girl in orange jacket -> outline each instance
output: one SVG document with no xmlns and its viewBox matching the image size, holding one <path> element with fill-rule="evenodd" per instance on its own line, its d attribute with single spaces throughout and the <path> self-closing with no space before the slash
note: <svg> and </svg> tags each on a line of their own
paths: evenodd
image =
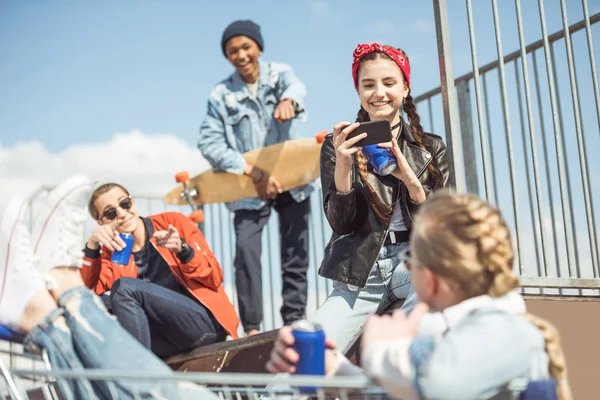
<svg viewBox="0 0 600 400">
<path fill-rule="evenodd" d="M 177 212 L 168 212 L 146 217 L 140 217 L 133 199 L 124 187 L 116 183 L 109 183 L 99 186 L 92 194 L 88 207 L 91 216 L 98 222 L 98 226 L 91 234 L 86 244 L 82 276 L 87 286 L 103 297 L 124 328 L 160 357 L 167 357 L 190 350 L 196 347 L 222 341 L 229 335 L 236 339 L 239 321 L 234 308 L 222 287 L 223 271 L 201 232 L 189 218 Z M 118 233 L 127 233 L 133 236 L 132 253 L 126 266 L 111 262 L 112 251 L 123 249 L 125 244 Z"/>
</svg>

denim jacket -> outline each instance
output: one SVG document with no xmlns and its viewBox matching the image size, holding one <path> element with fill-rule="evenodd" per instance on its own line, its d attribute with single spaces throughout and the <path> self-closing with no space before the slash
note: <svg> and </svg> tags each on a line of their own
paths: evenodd
<svg viewBox="0 0 600 400">
<path fill-rule="evenodd" d="M 349 361 L 341 357 L 334 375 L 368 375 L 391 393 L 403 399 L 472 400 L 489 398 L 506 389 L 508 384 L 515 379 L 537 380 L 549 378 L 548 359 L 543 334 L 524 317 L 525 303 L 518 293 L 512 292 L 500 298 L 492 298 L 486 295 L 468 299 L 439 313 L 426 314 L 420 324 L 416 338 L 404 338 L 376 341 L 364 347 L 361 359 L 362 370 L 349 365 Z"/>
<path fill-rule="evenodd" d="M 297 138 L 295 130 L 297 122 L 307 120 L 304 105 L 306 90 L 305 86 L 296 76 L 291 67 L 285 64 L 259 61 L 260 72 L 257 98 L 253 98 L 243 79 L 237 71 L 213 87 L 209 97 L 206 116 L 201 125 L 198 146 L 203 155 L 216 170 L 242 175 L 246 164 L 243 153 L 288 140 Z M 296 118 L 280 124 L 273 118 L 274 110 L 282 99 L 292 98 L 296 104 Z M 259 198 L 246 198 L 227 204 L 228 210 L 233 211 L 244 209 L 258 210 L 269 203 Z M 289 191 L 296 202 L 300 202 L 306 199 L 314 189 L 312 183 Z"/>
</svg>

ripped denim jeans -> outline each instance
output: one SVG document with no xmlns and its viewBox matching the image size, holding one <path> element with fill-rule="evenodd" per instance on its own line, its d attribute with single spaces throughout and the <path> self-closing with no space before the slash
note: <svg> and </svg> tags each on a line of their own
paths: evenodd
<svg viewBox="0 0 600 400">
<path fill-rule="evenodd" d="M 115 318 L 108 313 L 101 299 L 85 287 L 76 287 L 66 291 L 58 300 L 58 308 L 49 313 L 25 338 L 25 347 L 31 350 L 42 348 L 46 350 L 53 370 L 82 371 L 86 369 L 102 369 L 121 370 L 125 372 L 145 372 L 171 374 L 172 370 L 162 361 L 142 345 L 119 325 Z M 156 382 L 145 380 L 128 381 L 123 379 L 103 380 L 72 379 L 58 378 L 57 383 L 64 400 L 81 399 L 174 399 L 218 398 L 208 390 L 196 385 Z"/>
</svg>

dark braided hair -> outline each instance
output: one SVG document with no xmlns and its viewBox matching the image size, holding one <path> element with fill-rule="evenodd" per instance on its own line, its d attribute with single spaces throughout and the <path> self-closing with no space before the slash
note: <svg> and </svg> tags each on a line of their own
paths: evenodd
<svg viewBox="0 0 600 400">
<path fill-rule="evenodd" d="M 389 209 L 383 203 L 376 194 L 374 190 L 368 182 L 367 177 L 370 172 L 367 164 L 367 160 L 363 153 L 359 151 L 355 155 L 355 159 L 357 170 L 363 184 L 367 190 L 367 197 L 374 210 L 376 216 L 380 222 L 387 222 L 391 217 L 393 210 Z M 403 107 L 407 114 L 411 129 L 416 142 L 424 150 L 431 152 L 431 148 L 427 148 L 428 143 L 423 143 L 424 132 L 420 123 L 420 119 L 409 90 L 409 94 L 406 98 Z M 428 167 L 431 183 L 430 185 L 433 189 L 440 185 L 443 185 L 443 178 L 437 164 L 437 160 L 433 157 L 431 162 Z M 380 52 L 373 52 L 360 59 L 359 70 L 363 63 L 367 61 L 371 61 L 382 58 L 391 60 L 391 58 L 384 53 Z M 369 114 L 361 107 L 358 112 L 356 122 L 366 122 L 370 120 Z M 403 50 L 398 49 L 406 58 L 409 61 L 408 57 Z"/>
</svg>

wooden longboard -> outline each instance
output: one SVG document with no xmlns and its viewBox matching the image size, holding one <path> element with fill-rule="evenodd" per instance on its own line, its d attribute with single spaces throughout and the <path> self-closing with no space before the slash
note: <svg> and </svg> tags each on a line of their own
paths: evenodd
<svg viewBox="0 0 600 400">
<path fill-rule="evenodd" d="M 321 146 L 326 132 L 322 132 L 314 138 L 292 140 L 244 153 L 243 156 L 247 162 L 265 171 L 276 178 L 284 191 L 299 187 L 312 181 L 319 177 L 320 173 L 319 159 Z M 197 205 L 235 201 L 248 197 L 259 197 L 250 178 L 246 176 L 223 172 L 216 173 L 210 170 L 192 178 L 188 181 L 177 179 L 181 183 L 164 197 L 164 201 L 168 204 L 181 205 L 189 204 L 190 199 Z M 191 195 L 186 197 L 186 192 Z"/>
</svg>

